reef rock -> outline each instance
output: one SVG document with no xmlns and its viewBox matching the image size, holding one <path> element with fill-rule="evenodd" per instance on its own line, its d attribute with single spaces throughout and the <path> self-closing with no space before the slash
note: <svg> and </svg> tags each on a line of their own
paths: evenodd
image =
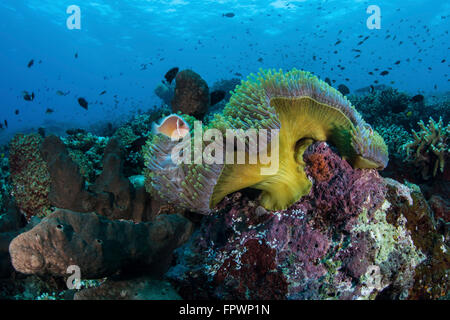
<svg viewBox="0 0 450 320">
<path fill-rule="evenodd" d="M 143 278 L 138 278 L 138 279 L 115 281 L 111 281 L 107 280 L 106 282 L 98 287 L 84 289 L 75 293 L 74 300 L 181 300 L 181 298 L 173 288 L 169 282 L 159 280 Z"/>
<path fill-rule="evenodd" d="M 171 84 L 163 83 L 159 83 L 156 87 L 154 91 L 155 93 L 165 104 L 170 105 L 172 100 L 174 96 L 174 86 Z"/>
<path fill-rule="evenodd" d="M 9 251 L 9 246 L 11 241 L 17 236 L 21 233 L 31 229 L 32 226 L 36 225 L 40 220 L 36 217 L 32 218 L 30 223 L 26 224 L 24 216 L 14 207 L 9 207 L 6 213 L 0 214 L 0 278 L 4 278 L 9 277 L 14 270 L 12 266 Z"/>
<path fill-rule="evenodd" d="M 387 212 L 387 221 L 397 229 L 400 222 L 410 233 L 415 247 L 419 249 L 427 258 L 415 269 L 413 285 L 408 294 L 408 299 L 440 299 L 444 298 L 448 299 L 450 270 L 450 256 L 448 230 L 439 230 L 436 218 L 441 218 L 434 215 L 432 209 L 435 204 L 431 198 L 430 205 L 426 200 L 419 187 L 413 184 L 403 185 L 398 183 L 393 185 L 389 180 L 387 183 L 388 190 L 387 197 L 391 205 Z M 389 294 L 388 298 L 395 297 L 395 286 L 392 286 L 386 290 L 385 295 Z"/>
<path fill-rule="evenodd" d="M 51 179 L 50 191 L 48 197 L 53 206 L 60 208 L 73 210 L 80 212 L 88 212 L 94 209 L 93 205 L 94 201 L 93 196 L 85 190 L 85 179 L 80 173 L 79 167 L 71 158 L 64 143 L 58 137 L 51 135 L 44 140 L 41 147 L 41 152 L 42 156 L 46 162 Z"/>
<path fill-rule="evenodd" d="M 132 205 L 132 189 L 133 187 L 128 178 L 123 176 L 123 155 L 118 140 L 114 139 L 111 139 L 106 148 L 104 153 L 103 164 L 103 170 L 99 177 L 96 179 L 95 184 L 92 188 L 96 195 L 97 201 L 95 211 L 100 214 L 112 219 L 126 219 L 131 217 Z"/>
<path fill-rule="evenodd" d="M 259 205 L 259 199 L 239 192 L 226 197 L 218 206 L 215 214 L 203 218 L 201 226 L 187 244 L 176 250 L 177 264 L 168 271 L 167 276 L 174 284 L 184 299 L 369 299 L 388 296 L 395 299 L 411 298 L 417 279 L 416 271 L 425 261 L 425 247 L 417 242 L 418 236 L 408 222 L 407 212 L 412 213 L 417 200 L 409 197 L 409 188 L 400 184 L 396 185 L 389 184 L 373 169 L 354 169 L 323 142 L 314 144 L 305 152 L 306 172 L 312 183 L 310 193 L 285 210 L 272 212 L 266 210 Z"/>
<path fill-rule="evenodd" d="M 54 207 L 80 212 L 87 212 L 94 211 L 111 219 L 126 219 L 138 222 L 151 220 L 154 216 L 151 206 L 151 200 L 143 185 L 135 187 L 124 174 L 124 159 L 122 147 L 117 139 L 110 139 L 104 150 L 102 171 L 93 184 L 87 188 L 85 179 L 80 173 L 80 167 L 71 157 L 64 143 L 57 136 L 48 136 L 41 145 L 41 152 L 50 176 L 50 191 L 47 198 Z"/>
<path fill-rule="evenodd" d="M 139 270 L 145 268 L 146 272 L 153 270 L 157 273 L 166 267 L 173 250 L 186 241 L 192 232 L 192 223 L 185 218 L 178 215 L 160 215 L 152 222 L 136 224 L 130 221 L 112 221 L 93 213 L 79 213 L 66 210 L 57 210 L 43 220 L 31 230 L 14 238 L 10 245 L 9 250 L 14 268 L 21 273 L 43 275 L 66 276 L 68 266 L 75 265 L 80 267 L 82 279 L 96 279 L 115 274 L 125 269 Z"/>
<path fill-rule="evenodd" d="M 209 106 L 209 89 L 207 83 L 198 74 L 191 70 L 184 70 L 179 72 L 176 78 L 176 84 L 174 97 L 172 101 L 172 110 L 176 112 L 180 111 L 184 114 L 191 115 L 201 119 L 206 112 Z"/>
</svg>

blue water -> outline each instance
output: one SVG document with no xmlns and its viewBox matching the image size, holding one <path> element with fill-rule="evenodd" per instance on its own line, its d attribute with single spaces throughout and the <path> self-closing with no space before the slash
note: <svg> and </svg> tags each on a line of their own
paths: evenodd
<svg viewBox="0 0 450 320">
<path fill-rule="evenodd" d="M 328 77 L 336 81 L 335 85 L 343 83 L 353 90 L 378 82 L 411 93 L 435 94 L 449 91 L 449 42 L 450 2 L 443 0 L 390 1 L 386 0 L 367 1 L 343 0 L 338 1 L 186 0 L 93 0 L 0 0 L 0 92 L 1 102 L 0 121 L 8 119 L 8 129 L 0 131 L 0 143 L 6 142 L 14 133 L 44 126 L 50 131 L 63 131 L 70 127 L 91 128 L 103 123 L 124 121 L 138 110 L 146 111 L 162 103 L 153 91 L 169 69 L 176 66 L 182 69 L 191 68 L 202 76 L 211 87 L 216 80 L 233 78 L 240 73 L 243 77 L 262 68 L 300 68 L 311 71 L 323 78 Z M 69 30 L 66 25 L 68 5 L 77 4 L 81 10 L 81 30 Z M 381 8 L 381 29 L 368 29 L 366 22 L 369 16 L 365 9 L 373 3 Z M 30 102 L 23 100 L 23 90 L 36 93 L 35 101 Z M 89 110 L 82 109 L 76 100 L 83 96 L 89 103 Z M 69 93 L 65 96 L 56 95 L 57 90 Z M 32 58 L 35 64 L 28 69 L 27 64 Z M 379 74 L 387 69 L 390 73 L 384 77 Z M 54 113 L 46 114 L 47 107 L 53 109 Z M 234 13 L 235 17 L 225 17 L 225 13 Z M 369 35 L 362 45 L 357 44 Z M 143 64 L 147 64 L 146 70 L 141 70 Z M 106 95 L 98 95 L 106 89 Z"/>
</svg>

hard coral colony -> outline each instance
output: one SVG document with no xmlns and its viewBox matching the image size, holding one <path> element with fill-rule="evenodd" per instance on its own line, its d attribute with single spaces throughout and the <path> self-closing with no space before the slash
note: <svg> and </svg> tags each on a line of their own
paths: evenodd
<svg viewBox="0 0 450 320">
<path fill-rule="evenodd" d="M 243 130 L 256 129 L 279 130 L 279 153 L 274 156 L 280 167 L 275 173 L 268 175 L 261 174 L 261 169 L 268 168 L 259 157 L 257 164 L 185 164 L 175 165 L 170 161 L 171 151 L 174 145 L 167 137 L 155 136 L 145 149 L 147 167 L 153 172 L 151 179 L 153 188 L 164 199 L 182 208 L 207 215 L 226 195 L 248 187 L 262 190 L 261 203 L 267 210 L 284 210 L 309 192 L 312 185 L 304 171 L 303 152 L 315 141 L 328 141 L 337 147 L 343 159 L 347 160 L 356 168 L 371 168 L 382 169 L 386 167 L 388 162 L 387 148 L 381 136 L 368 125 L 347 99 L 341 93 L 308 72 L 294 69 L 288 72 L 272 70 L 262 70 L 237 86 L 224 110 L 209 123 L 208 128 L 219 129 L 226 137 L 227 129 Z M 266 147 L 268 152 L 272 139 Z M 247 143 L 247 158 L 249 148 Z"/>
<path fill-rule="evenodd" d="M 448 8 L 443 0 L 409 1 L 406 9 L 383 0 L 373 4 L 362 1 L 257 1 L 81 1 L 61 9 L 61 1 L 27 0 L 25 4 L 15 1 L 0 5 L 0 20 L 7 21 L 0 61 L 2 102 L 0 122 L 0 300 L 187 300 L 163 311 L 167 318 L 239 317 L 260 314 L 262 305 L 273 318 L 281 318 L 271 300 L 450 300 L 450 94 L 448 74 Z M 235 311 L 216 308 L 194 300 L 221 300 Z M 229 300 L 269 300 L 262 302 L 225 302 Z M 52 41 L 41 37 L 51 31 Z"/>
</svg>

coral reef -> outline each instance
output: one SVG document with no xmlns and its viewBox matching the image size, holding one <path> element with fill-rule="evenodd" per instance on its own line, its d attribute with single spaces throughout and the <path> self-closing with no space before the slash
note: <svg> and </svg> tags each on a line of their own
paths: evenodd
<svg viewBox="0 0 450 320">
<path fill-rule="evenodd" d="M 38 161 L 30 160 L 30 164 L 24 163 L 30 167 L 29 170 L 26 166 L 24 171 L 12 170 L 13 176 L 13 184 L 18 191 L 14 192 L 19 201 L 17 202 L 20 209 L 30 217 L 34 215 L 46 216 L 40 212 L 40 203 L 45 203 L 45 215 L 50 211 L 50 206 L 81 212 L 95 211 L 112 219 L 125 219 L 139 222 L 152 220 L 155 214 L 152 207 L 151 199 L 145 190 L 144 183 L 132 185 L 129 180 L 124 174 L 124 158 L 123 149 L 117 139 L 111 138 L 104 149 L 101 173 L 95 176 L 95 180 L 88 184 L 81 172 L 79 164 L 73 160 L 69 150 L 60 138 L 50 134 L 43 142 L 39 136 L 32 137 L 40 143 L 29 149 L 25 148 L 21 149 L 21 160 L 33 157 L 38 157 Z M 9 161 L 17 161 L 15 148 Z M 15 166 L 20 168 L 25 165 L 19 161 Z M 41 186 L 45 183 L 46 189 L 41 193 Z M 41 175 L 46 178 L 35 182 Z M 32 156 L 30 152 L 36 152 L 36 155 Z M 22 189 L 18 189 L 19 182 Z M 28 190 L 33 190 L 29 195 Z"/>
<path fill-rule="evenodd" d="M 70 292 L 65 285 L 64 281 L 59 281 L 55 279 L 36 276 L 26 276 L 16 273 L 15 276 L 8 279 L 0 279 L 0 295 L 2 299 L 13 300 L 62 300 L 66 299 L 69 300 L 73 297 L 73 293 Z"/>
<path fill-rule="evenodd" d="M 10 260 L 9 251 L 9 245 L 12 239 L 22 232 L 23 232 L 22 228 L 24 228 L 26 224 L 23 215 L 19 212 L 13 207 L 11 207 L 4 213 L 0 214 L 0 279 L 10 276 L 13 270 Z"/>
<path fill-rule="evenodd" d="M 138 278 L 138 279 L 115 281 L 108 281 L 97 287 L 83 289 L 75 293 L 74 300 L 181 300 L 181 298 L 173 288 L 169 282 L 145 278 Z"/>
<path fill-rule="evenodd" d="M 203 116 L 206 113 L 210 103 L 209 90 L 207 83 L 194 71 L 188 69 L 179 72 L 176 77 L 176 84 L 174 96 L 171 105 L 174 112 L 180 111 L 184 114 L 192 115 L 201 120 Z"/>
<path fill-rule="evenodd" d="M 397 113 L 404 112 L 408 107 L 410 98 L 404 93 L 399 93 L 396 89 L 388 88 L 388 89 L 381 91 L 379 98 L 380 105 L 385 108 L 377 112 L 390 112 Z"/>
<path fill-rule="evenodd" d="M 151 220 L 153 216 L 151 205 L 151 200 L 142 184 L 133 185 L 124 174 L 124 158 L 123 149 L 117 139 L 111 138 L 104 150 L 102 166 L 102 172 L 87 189 L 85 185 L 84 179 L 79 173 L 78 168 L 68 155 L 64 145 L 56 136 L 48 136 L 43 144 L 43 154 L 49 158 L 48 163 L 52 178 L 52 186 L 49 199 L 55 207 L 81 212 L 94 211 L 111 219 L 126 219 L 138 222 Z"/>
<path fill-rule="evenodd" d="M 11 187 L 9 181 L 10 174 L 9 167 L 9 161 L 7 157 L 6 158 L 5 153 L 1 153 L 0 156 L 0 213 L 2 213 L 6 211 L 8 207 L 8 205 L 11 201 L 10 197 L 11 191 Z"/>
<path fill-rule="evenodd" d="M 170 105 L 173 99 L 175 91 L 174 85 L 172 84 L 163 83 L 159 83 L 156 87 L 154 91 L 157 96 L 167 105 Z"/>
<path fill-rule="evenodd" d="M 156 121 L 171 113 L 170 109 L 165 105 L 148 113 L 146 113 L 137 115 L 121 126 L 114 132 L 113 137 L 119 141 L 121 146 L 124 150 L 124 174 L 127 176 L 140 175 L 144 167 L 144 160 L 141 152 L 142 148 L 146 141 L 152 137 L 152 124 Z"/>
<path fill-rule="evenodd" d="M 449 249 L 450 243 L 450 238 L 439 232 L 433 212 L 420 190 L 418 186 L 410 184 L 401 188 L 398 187 L 399 183 L 394 184 L 387 182 L 388 192 L 387 196 L 392 206 L 388 209 L 387 221 L 396 228 L 401 220 L 410 233 L 414 244 L 427 258 L 415 269 L 414 284 L 410 289 L 408 299 L 448 299 L 450 270 L 450 253 Z M 388 298 L 392 298 L 393 287 L 386 291 L 391 294 Z"/>
<path fill-rule="evenodd" d="M 448 95 L 438 99 L 431 97 L 421 102 L 415 102 L 411 96 L 392 88 L 387 87 L 382 90 L 374 90 L 373 92 L 363 95 L 349 95 L 348 98 L 356 108 L 362 114 L 363 118 L 377 128 L 384 127 L 388 128 L 392 125 L 400 126 L 409 131 L 415 127 L 416 123 L 425 118 L 428 118 L 437 114 L 441 115 L 445 123 L 450 121 L 449 99 Z"/>
<path fill-rule="evenodd" d="M 42 156 L 46 163 L 50 177 L 50 191 L 48 195 L 48 199 L 52 205 L 59 208 L 75 210 L 81 212 L 88 212 L 93 210 L 92 204 L 93 200 L 93 196 L 85 190 L 85 179 L 80 173 L 79 167 L 72 159 L 69 154 L 65 145 L 58 137 L 52 135 L 45 138 L 40 149 Z"/>
<path fill-rule="evenodd" d="M 397 160 L 404 160 L 407 154 L 401 148 L 410 138 L 409 133 L 401 126 L 393 124 L 389 126 L 377 126 L 376 129 L 382 137 L 388 147 L 389 154 L 390 158 L 390 162 Z"/>
<path fill-rule="evenodd" d="M 95 211 L 100 214 L 112 219 L 131 219 L 138 222 L 151 220 L 152 214 L 151 210 L 150 199 L 145 191 L 145 187 L 141 184 L 137 184 L 133 185 L 127 177 L 123 175 L 124 158 L 123 151 L 118 141 L 112 138 L 105 149 L 103 163 L 103 171 L 89 190 L 95 194 Z"/>
<path fill-rule="evenodd" d="M 192 230 L 192 225 L 187 219 L 177 215 L 160 215 L 152 222 L 136 224 L 128 221 L 112 221 L 92 213 L 79 213 L 58 209 L 29 231 L 21 234 L 12 240 L 9 249 L 13 266 L 19 272 L 29 274 L 66 276 L 68 266 L 75 265 L 80 267 L 83 279 L 96 279 L 106 276 L 116 274 L 122 270 L 131 268 L 144 269 L 149 273 L 153 264 L 157 272 L 162 272 L 158 269 L 165 267 L 164 261 L 168 261 L 172 251 L 188 239 Z"/>
<path fill-rule="evenodd" d="M 109 140 L 109 138 L 95 136 L 91 133 L 89 133 L 72 130 L 69 135 L 61 139 L 68 150 L 70 156 L 75 163 L 79 165 L 80 173 L 85 179 L 88 184 L 92 183 L 102 170 L 102 157 L 105 147 Z"/>
<path fill-rule="evenodd" d="M 40 150 L 42 139 L 40 135 L 36 134 L 22 135 L 24 134 L 17 134 L 10 143 L 9 156 L 10 175 L 12 192 L 17 206 L 29 219 L 33 216 L 43 217 L 48 214 L 50 207 L 50 202 L 48 198 L 50 191 L 51 180 L 46 163 L 41 155 Z"/>
<path fill-rule="evenodd" d="M 438 195 L 432 195 L 428 201 L 428 202 L 434 213 L 434 216 L 436 220 L 442 219 L 445 223 L 450 223 L 450 199 L 445 199 Z"/>
<path fill-rule="evenodd" d="M 221 90 L 221 91 L 225 92 L 225 96 L 223 100 L 213 106 L 209 107 L 207 112 L 203 118 L 203 122 L 207 124 L 214 119 L 214 115 L 222 112 L 231 97 L 232 93 L 236 86 L 240 84 L 241 80 L 237 78 L 233 78 L 228 80 L 224 79 L 218 81 L 213 84 L 210 90 L 212 92 Z"/>
<path fill-rule="evenodd" d="M 0 146 L 0 298 L 16 300 L 72 300 L 259 299 L 442 299 L 449 300 L 450 252 L 450 183 L 449 150 L 450 114 L 448 95 L 411 96 L 383 85 L 355 91 L 366 95 L 349 95 L 345 85 L 336 90 L 309 73 L 295 70 L 287 72 L 267 70 L 245 79 L 220 80 L 210 88 L 199 75 L 190 70 L 180 72 L 175 82 L 164 82 L 154 90 L 165 104 L 113 124 L 106 121 L 91 127 L 96 134 L 81 129 L 59 130 L 64 136 L 53 136 L 51 127 L 39 128 L 37 134 L 17 134 L 8 146 Z M 196 133 L 194 121 L 202 119 L 201 130 L 216 129 L 222 138 L 197 145 L 193 139 L 183 142 L 193 157 L 196 151 L 223 149 L 229 129 L 278 130 L 280 144 L 279 171 L 265 177 L 259 172 L 270 165 L 261 163 L 240 165 L 208 163 L 174 164 L 170 153 L 180 142 L 152 132 L 152 123 L 176 112 L 189 124 L 191 138 Z M 79 265 L 82 279 L 73 290 L 67 287 L 69 265 Z M 249 138 L 238 134 L 236 140 L 243 143 L 246 158 L 252 155 Z M 259 144 L 258 156 L 275 144 L 272 135 L 268 144 Z M 236 159 L 241 154 L 234 150 L 230 155 Z"/>
<path fill-rule="evenodd" d="M 410 161 L 414 163 L 415 166 L 420 168 L 423 179 L 428 179 L 436 176 L 438 172 L 443 173 L 446 161 L 448 158 L 450 151 L 450 122 L 445 128 L 441 117 L 438 123 L 436 122 L 430 117 L 427 127 L 422 120 L 418 124 L 421 129 L 419 132 L 412 130 L 413 140 L 402 146 L 406 151 L 407 156 L 406 161 Z"/>
<path fill-rule="evenodd" d="M 392 205 L 383 180 L 375 170 L 354 169 L 322 142 L 312 146 L 305 152 L 305 160 L 315 154 L 320 155 L 330 172 L 326 179 L 315 180 L 310 193 L 286 210 L 269 213 L 259 206 L 258 200 L 239 192 L 227 197 L 218 205 L 218 214 L 204 217 L 200 228 L 185 245 L 176 250 L 178 263 L 168 271 L 167 275 L 184 299 L 373 299 L 389 293 L 391 298 L 406 299 L 414 284 L 415 271 L 425 258 L 417 244 L 405 218 L 398 208 L 399 203 Z M 410 207 L 404 193 L 397 192 L 395 200 L 402 201 L 401 205 Z M 316 176 L 316 168 L 306 166 L 307 173 Z M 390 218 L 394 207 L 397 214 L 396 218 Z"/>
<path fill-rule="evenodd" d="M 224 196 L 238 190 L 249 187 L 264 190 L 262 203 L 265 208 L 273 210 L 285 208 L 309 192 L 311 185 L 303 170 L 303 151 L 315 140 L 328 140 L 337 146 L 342 156 L 358 168 L 384 168 L 388 161 L 387 148 L 383 140 L 362 118 L 346 98 L 336 90 L 307 72 L 293 70 L 286 73 L 269 70 L 252 76 L 236 88 L 223 113 L 215 117 L 208 127 L 221 130 L 226 135 L 226 129 L 279 129 L 279 154 L 274 155 L 281 166 L 276 174 L 262 175 L 260 169 L 267 169 L 270 164 L 227 164 L 181 165 L 177 167 L 170 160 L 170 154 L 175 144 L 167 138 L 159 137 L 151 142 L 144 151 L 148 169 L 155 173 L 152 185 L 163 199 L 180 207 L 202 213 L 208 213 Z M 307 122 L 308 126 L 298 125 Z M 212 143 L 220 144 L 220 140 Z"/>
</svg>

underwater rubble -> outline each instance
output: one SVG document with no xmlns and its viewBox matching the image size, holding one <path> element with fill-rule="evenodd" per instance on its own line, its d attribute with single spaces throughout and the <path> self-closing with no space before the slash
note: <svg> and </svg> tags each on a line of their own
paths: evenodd
<svg viewBox="0 0 450 320">
<path fill-rule="evenodd" d="M 234 109 L 244 100 L 243 95 L 257 86 L 249 80 L 223 79 L 210 86 L 193 70 L 179 70 L 154 90 L 164 103 L 158 109 L 137 115 L 115 128 L 109 127 L 103 136 L 76 129 L 68 130 L 67 135 L 17 134 L 5 148 L 0 167 L 0 299 L 78 300 L 89 299 L 262 299 L 449 299 L 450 241 L 449 100 L 422 101 L 391 88 L 345 97 L 336 90 L 304 73 L 290 73 L 311 83 L 312 90 L 322 90 L 327 94 L 315 98 L 341 107 L 352 121 L 342 122 L 349 128 L 358 128 L 351 147 L 365 157 L 347 156 L 348 146 L 328 136 L 320 141 L 308 141 L 295 152 L 304 184 L 298 197 L 286 200 L 280 208 L 264 200 L 267 195 L 246 186 L 228 193 L 203 215 L 187 205 L 182 206 L 164 193 L 163 180 L 171 175 L 148 165 L 159 143 L 167 143 L 152 130 L 153 124 L 172 113 L 182 116 L 191 127 L 194 120 L 204 120 L 205 127 L 250 125 L 267 120 L 249 117 L 263 111 L 255 107 L 243 115 Z M 71 274 L 66 269 L 72 265 L 80 266 L 82 279 L 77 288 L 69 289 L 66 283 Z M 202 181 L 192 167 L 183 171 L 186 177 Z M 192 192 L 202 192 L 202 185 L 192 183 Z M 181 193 L 172 193 L 172 197 L 183 196 L 185 182 Z M 263 75 L 278 77 L 282 75 L 270 72 Z M 374 127 L 369 130 L 364 120 Z M 230 175 L 240 172 L 230 170 Z"/>
</svg>

